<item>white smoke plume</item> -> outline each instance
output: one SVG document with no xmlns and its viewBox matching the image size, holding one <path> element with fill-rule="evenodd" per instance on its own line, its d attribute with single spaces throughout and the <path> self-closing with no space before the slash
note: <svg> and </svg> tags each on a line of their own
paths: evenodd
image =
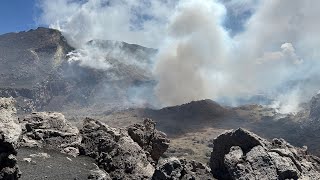
<svg viewBox="0 0 320 180">
<path fill-rule="evenodd" d="M 299 102 L 307 100 L 318 91 L 320 78 L 319 60 L 320 52 L 320 24 L 316 22 L 320 16 L 320 1 L 282 0 L 270 0 L 266 1 L 258 0 L 156 0 L 152 1 L 138 0 L 83 0 L 79 1 L 69 0 L 43 0 L 38 3 L 43 12 L 39 21 L 61 30 L 74 47 L 81 47 L 88 41 L 94 39 L 104 39 L 125 41 L 159 49 L 159 52 L 154 62 L 154 76 L 158 83 L 155 89 L 155 94 L 162 105 L 174 105 L 205 98 L 217 99 L 221 97 L 228 97 L 233 98 L 258 94 L 263 94 L 274 99 L 278 99 L 283 105 L 282 112 L 297 111 Z M 90 57 L 86 63 L 99 64 L 99 58 Z M 234 18 L 232 22 L 227 18 L 230 14 Z M 238 19 L 242 28 L 238 29 L 239 24 L 235 24 Z M 89 62 L 91 58 L 98 61 Z M 232 28 L 237 29 L 231 32 Z"/>
<path fill-rule="evenodd" d="M 225 12 L 224 7 L 211 1 L 194 1 L 182 1 L 178 6 L 175 13 L 172 18 L 168 28 L 167 44 L 162 47 L 159 54 L 154 71 L 158 81 L 156 89 L 156 94 L 163 105 L 172 105 L 184 103 L 192 100 L 196 100 L 206 98 L 211 98 L 221 91 L 220 87 L 223 85 L 224 81 L 221 76 L 223 69 L 221 69 L 228 54 L 227 44 L 228 38 L 227 34 L 221 26 L 221 17 Z"/>
<path fill-rule="evenodd" d="M 149 1 L 143 0 L 43 0 L 39 0 L 38 5 L 42 11 L 42 13 L 39 19 L 40 24 L 48 24 L 50 27 L 61 30 L 67 38 L 68 42 L 75 47 L 80 47 L 92 39 L 103 39 L 110 40 L 125 41 L 128 43 L 134 43 L 150 47 L 157 47 L 161 42 L 165 30 L 165 26 L 159 26 L 160 24 L 165 25 L 167 21 L 168 16 L 172 11 L 176 1 L 158 0 Z"/>
</svg>

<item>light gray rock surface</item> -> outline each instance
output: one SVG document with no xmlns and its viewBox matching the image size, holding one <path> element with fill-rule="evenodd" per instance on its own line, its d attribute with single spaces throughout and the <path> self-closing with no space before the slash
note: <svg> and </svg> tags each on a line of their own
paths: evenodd
<svg viewBox="0 0 320 180">
<path fill-rule="evenodd" d="M 22 130 L 21 131 L 21 126 L 19 125 L 17 116 L 16 115 L 15 100 L 12 98 L 0 98 L 0 131 L 2 131 L 4 135 L 8 142 L 16 143 L 18 140 Z"/>
<path fill-rule="evenodd" d="M 309 155 L 305 149 L 294 147 L 282 139 L 274 139 L 270 142 L 246 130 L 240 128 L 240 129 L 229 131 L 216 138 L 213 143 L 213 150 L 211 155 L 210 164 L 211 169 L 214 176 L 219 179 L 274 179 L 274 180 L 281 179 L 310 179 L 315 180 L 320 178 L 320 162 L 318 157 Z"/>
<path fill-rule="evenodd" d="M 65 118 L 63 114 L 55 112 L 35 112 L 25 117 L 25 118 L 19 122 L 23 125 L 23 130 L 19 145 L 26 147 L 35 147 L 52 149 L 59 150 L 65 153 L 70 153 L 70 155 L 74 155 L 78 154 L 78 148 L 81 142 L 81 137 L 78 129 L 70 124 Z"/>
<path fill-rule="evenodd" d="M 19 178 L 21 173 L 17 164 L 16 156 L 17 154 L 16 148 L 17 142 L 21 133 L 21 127 L 18 123 L 18 120 L 16 116 L 15 100 L 12 98 L 0 98 L 0 180 L 14 180 Z"/>
</svg>

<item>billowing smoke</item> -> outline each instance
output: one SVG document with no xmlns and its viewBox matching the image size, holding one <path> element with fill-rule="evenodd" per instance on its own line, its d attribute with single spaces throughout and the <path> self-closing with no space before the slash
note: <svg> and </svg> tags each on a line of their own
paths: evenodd
<svg viewBox="0 0 320 180">
<path fill-rule="evenodd" d="M 180 104 L 191 100 L 209 98 L 217 99 L 221 97 L 237 98 L 252 95 L 262 94 L 278 101 L 280 112 L 293 112 L 298 110 L 299 102 L 309 99 L 317 90 L 320 86 L 316 86 L 319 75 L 318 70 L 319 64 L 317 60 L 319 55 L 316 49 L 320 42 L 316 34 L 320 27 L 314 23 L 320 15 L 313 4 L 305 1 L 262 1 L 257 5 L 253 1 L 249 10 L 238 10 L 240 16 L 245 12 L 249 11 L 253 14 L 243 25 L 244 29 L 233 36 L 222 24 L 226 16 L 221 9 L 221 4 L 214 1 L 193 1 L 181 1 L 175 13 L 170 20 L 166 45 L 161 49 L 155 70 L 155 74 L 159 81 L 156 92 L 163 104 L 168 105 Z M 230 11 L 234 14 L 235 9 L 236 0 L 230 7 L 230 1 L 227 1 L 226 12 Z"/>
<path fill-rule="evenodd" d="M 227 34 L 221 25 L 221 17 L 225 12 L 224 7 L 211 1 L 186 1 L 182 2 L 176 7 L 176 11 L 172 18 L 168 28 L 167 43 L 161 48 L 156 64 L 154 72 L 158 82 L 156 89 L 156 94 L 163 105 L 172 105 L 184 103 L 189 101 L 213 97 L 220 92 L 225 80 L 223 76 L 223 65 L 228 55 L 227 43 L 229 40 Z"/>
<path fill-rule="evenodd" d="M 261 94 L 276 101 L 274 105 L 278 107 L 281 112 L 293 112 L 298 110 L 300 102 L 307 100 L 319 90 L 320 72 L 319 66 L 320 46 L 320 25 L 316 23 L 320 15 L 319 7 L 320 2 L 316 1 L 286 0 L 246 0 L 242 1 L 238 0 L 156 0 L 152 1 L 138 0 L 92 0 L 88 1 L 60 0 L 45 0 L 38 3 L 43 12 L 39 21 L 61 30 L 74 47 L 83 48 L 87 41 L 94 39 L 102 39 L 117 40 L 140 44 L 149 47 L 157 48 L 159 52 L 153 62 L 153 75 L 157 82 L 154 93 L 162 105 L 174 105 L 205 98 L 218 99 L 226 97 L 232 99 Z M 87 55 L 87 60 L 81 62 L 85 65 L 96 66 L 109 69 L 111 67 L 98 57 Z"/>
</svg>

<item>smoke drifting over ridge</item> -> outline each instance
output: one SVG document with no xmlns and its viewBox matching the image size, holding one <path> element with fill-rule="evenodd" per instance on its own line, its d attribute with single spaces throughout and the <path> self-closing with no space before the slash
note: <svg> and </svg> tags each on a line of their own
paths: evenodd
<svg viewBox="0 0 320 180">
<path fill-rule="evenodd" d="M 320 38 L 318 34 L 320 27 L 316 22 L 320 16 L 319 6 L 320 2 L 315 1 L 287 0 L 272 0 L 268 1 L 248 0 L 243 1 L 235 0 L 191 0 L 169 1 L 157 0 L 153 1 L 133 0 L 96 0 L 84 1 L 62 0 L 53 1 L 45 0 L 38 3 L 43 12 L 39 22 L 61 30 L 74 47 L 81 47 L 88 41 L 92 39 L 108 39 L 125 41 L 159 49 L 159 53 L 154 60 L 154 75 L 158 83 L 155 89 L 155 94 L 162 105 L 174 105 L 205 98 L 217 99 L 223 97 L 233 98 L 262 93 L 269 97 L 279 100 L 278 104 L 283 112 L 291 112 L 297 110 L 299 102 L 306 100 L 318 91 L 320 78 L 319 62 L 320 50 Z M 231 23 L 228 17 L 236 18 Z M 238 20 L 241 24 L 234 23 Z"/>
</svg>

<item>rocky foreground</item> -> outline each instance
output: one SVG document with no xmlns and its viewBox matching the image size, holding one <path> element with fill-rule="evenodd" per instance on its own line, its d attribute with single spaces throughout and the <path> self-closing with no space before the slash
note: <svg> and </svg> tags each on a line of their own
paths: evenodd
<svg viewBox="0 0 320 180">
<path fill-rule="evenodd" d="M 307 148 L 298 148 L 291 145 L 282 139 L 273 139 L 271 142 L 243 129 L 231 130 L 224 133 L 213 140 L 211 157 L 208 166 L 199 162 L 173 157 L 163 157 L 163 153 L 168 149 L 170 141 L 165 134 L 156 129 L 156 124 L 150 119 L 145 119 L 143 123 L 132 125 L 126 128 L 113 128 L 94 119 L 86 118 L 83 122 L 83 126 L 78 128 L 69 123 L 62 114 L 51 112 L 36 112 L 18 120 L 15 114 L 14 100 L 9 98 L 0 98 L 0 179 L 25 179 L 24 176 L 31 177 L 31 172 L 24 173 L 18 165 L 27 166 L 31 164 L 35 166 L 44 166 L 42 162 L 36 163 L 40 159 L 51 158 L 45 153 L 36 153 L 29 157 L 24 158 L 24 163 L 17 163 L 17 149 L 33 148 L 27 151 L 33 151 L 53 150 L 73 163 L 83 157 L 89 157 L 96 162 L 97 168 L 90 171 L 84 171 L 86 179 L 152 179 L 156 180 L 173 179 L 298 179 L 320 179 L 320 159 L 315 156 L 308 154 Z M 33 172 L 37 174 L 39 179 L 50 179 L 50 175 Z M 51 178 L 68 179 L 77 179 L 66 176 L 58 176 Z M 73 166 L 84 166 L 76 163 Z M 78 176 L 78 179 L 83 179 L 83 176 Z M 69 163 L 66 167 L 72 168 Z M 55 160 L 60 163 L 59 158 Z"/>
</svg>

